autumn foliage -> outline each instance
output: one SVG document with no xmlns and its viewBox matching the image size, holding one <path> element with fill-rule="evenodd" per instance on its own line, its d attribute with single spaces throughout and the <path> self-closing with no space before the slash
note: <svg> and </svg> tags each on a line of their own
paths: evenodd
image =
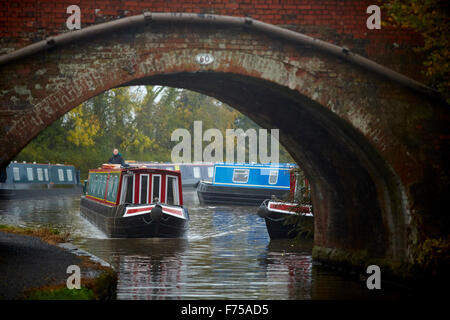
<svg viewBox="0 0 450 320">
<path fill-rule="evenodd" d="M 219 129 L 225 137 L 226 129 L 242 128 L 244 130 L 251 128 L 260 128 L 254 122 L 233 108 L 211 97 L 187 90 L 165 87 L 139 86 L 141 87 L 123 87 L 112 89 L 86 101 L 56 121 L 31 142 L 15 159 L 19 161 L 30 161 L 74 164 L 81 172 L 81 177 L 85 177 L 88 169 L 95 168 L 106 162 L 112 154 L 113 148 L 118 148 L 125 160 L 171 162 L 171 152 L 177 141 L 171 141 L 171 133 L 179 127 L 193 132 L 194 121 L 201 120 L 205 131 L 210 128 Z M 289 162 L 294 161 L 284 149 L 280 147 L 280 161 Z"/>
<path fill-rule="evenodd" d="M 425 53 L 426 58 L 423 62 L 424 68 L 424 72 L 428 80 L 428 85 L 437 88 L 450 104 L 450 60 L 449 38 L 450 30 L 450 21 L 448 15 L 450 11 L 450 4 L 448 0 L 390 0 L 383 3 L 383 7 L 387 12 L 388 16 L 386 24 L 408 28 L 416 31 L 422 35 L 424 41 L 422 46 L 415 48 L 419 52 Z"/>
</svg>

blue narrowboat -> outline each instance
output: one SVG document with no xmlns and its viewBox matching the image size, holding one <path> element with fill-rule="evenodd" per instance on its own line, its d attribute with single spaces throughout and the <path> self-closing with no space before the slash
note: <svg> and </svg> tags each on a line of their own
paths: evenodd
<svg viewBox="0 0 450 320">
<path fill-rule="evenodd" d="M 70 165 L 51 164 L 23 163 L 12 162 L 0 173 L 0 200 L 5 200 L 21 198 L 36 198 L 55 195 L 82 194 L 82 187 L 79 181 L 79 171 L 75 170 L 74 166 Z"/>
<path fill-rule="evenodd" d="M 170 163 L 166 162 L 162 163 L 154 162 L 141 162 L 127 161 L 130 167 L 142 167 L 159 169 L 172 170 L 176 170 L 180 171 L 182 178 L 183 176 L 182 183 L 183 188 L 196 188 L 198 184 L 201 180 L 206 181 L 212 181 L 214 169 L 213 163 Z"/>
<path fill-rule="evenodd" d="M 218 163 L 214 165 L 213 178 L 211 182 L 207 181 L 202 181 L 198 184 L 197 193 L 201 204 L 226 204 L 249 205 L 258 205 L 266 199 L 274 196 L 278 198 L 282 198 L 289 193 L 290 187 L 290 170 L 296 165 L 292 164 L 246 164 L 224 163 Z"/>
</svg>

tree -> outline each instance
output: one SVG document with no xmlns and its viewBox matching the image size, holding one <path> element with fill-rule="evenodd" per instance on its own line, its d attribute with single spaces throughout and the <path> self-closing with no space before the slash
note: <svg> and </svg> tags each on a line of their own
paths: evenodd
<svg viewBox="0 0 450 320">
<path fill-rule="evenodd" d="M 71 142 L 77 146 L 91 146 L 95 144 L 95 138 L 100 129 L 100 122 L 97 117 L 93 114 L 86 112 L 83 104 L 82 104 L 67 114 L 68 122 L 72 122 L 71 129 L 68 130 L 67 135 L 67 141 Z"/>
<path fill-rule="evenodd" d="M 393 25 L 411 29 L 421 34 L 423 38 L 424 42 L 423 46 L 415 49 L 419 52 L 425 53 L 426 57 L 423 63 L 425 68 L 425 75 L 430 86 L 437 89 L 446 99 L 450 104 L 450 94 L 449 90 L 450 84 L 450 59 L 449 47 L 450 21 L 448 17 L 450 6 L 448 0 L 389 0 L 383 4 L 383 8 L 386 9 L 388 16 L 388 23 Z"/>
<path fill-rule="evenodd" d="M 139 87 L 121 87 L 110 90 L 91 98 L 72 110 L 56 121 L 31 142 L 15 159 L 19 161 L 26 161 L 70 163 L 80 169 L 84 178 L 88 169 L 97 167 L 106 161 L 110 156 L 112 149 L 117 147 L 126 160 L 151 161 L 171 161 L 171 151 L 176 142 L 171 141 L 171 133 L 178 128 L 183 128 L 193 132 L 194 121 L 201 120 L 203 124 L 203 132 L 210 128 L 218 128 L 225 138 L 226 130 L 240 127 L 246 130 L 250 128 L 260 129 L 257 125 L 236 110 L 211 97 L 187 90 L 167 87 L 153 86 Z M 280 149 L 280 159 L 286 160 L 289 155 L 285 150 Z M 204 149 L 209 142 L 203 142 Z"/>
</svg>

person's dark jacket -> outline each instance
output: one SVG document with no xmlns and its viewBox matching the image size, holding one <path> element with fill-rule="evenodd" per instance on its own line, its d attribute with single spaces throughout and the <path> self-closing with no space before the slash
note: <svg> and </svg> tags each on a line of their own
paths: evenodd
<svg viewBox="0 0 450 320">
<path fill-rule="evenodd" d="M 108 163 L 113 164 L 121 164 L 121 166 L 127 166 L 127 165 L 124 160 L 120 154 L 119 152 L 117 155 L 115 155 L 113 154 L 108 161 Z"/>
</svg>

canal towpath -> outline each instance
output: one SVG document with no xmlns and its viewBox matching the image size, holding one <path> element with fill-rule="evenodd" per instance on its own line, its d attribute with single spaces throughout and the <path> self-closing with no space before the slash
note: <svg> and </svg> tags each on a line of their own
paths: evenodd
<svg viewBox="0 0 450 320">
<path fill-rule="evenodd" d="M 38 237 L 7 232 L 0 230 L 0 300 L 13 300 L 25 298 L 30 289 L 34 289 L 51 286 L 60 286 L 65 284 L 71 273 L 67 273 L 67 268 L 72 265 L 80 266 L 81 272 L 82 286 L 85 278 L 95 279 L 107 268 L 99 263 L 86 259 L 86 256 L 75 253 L 76 248 L 69 246 L 63 247 L 47 243 Z"/>
</svg>

